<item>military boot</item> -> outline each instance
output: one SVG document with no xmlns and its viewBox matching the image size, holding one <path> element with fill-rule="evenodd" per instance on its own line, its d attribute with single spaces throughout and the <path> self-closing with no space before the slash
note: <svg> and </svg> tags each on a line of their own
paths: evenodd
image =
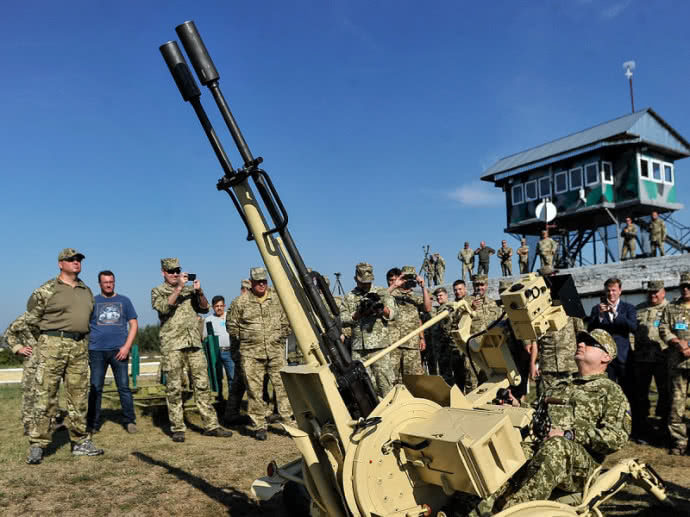
<svg viewBox="0 0 690 517">
<path fill-rule="evenodd" d="M 87 439 L 79 443 L 73 444 L 72 449 L 72 454 L 75 456 L 96 456 L 104 454 L 104 450 L 96 447 L 90 439 Z"/>
<path fill-rule="evenodd" d="M 42 448 L 38 446 L 32 445 L 29 450 L 29 453 L 26 461 L 28 465 L 29 464 L 39 464 L 42 462 L 43 450 Z"/>
</svg>

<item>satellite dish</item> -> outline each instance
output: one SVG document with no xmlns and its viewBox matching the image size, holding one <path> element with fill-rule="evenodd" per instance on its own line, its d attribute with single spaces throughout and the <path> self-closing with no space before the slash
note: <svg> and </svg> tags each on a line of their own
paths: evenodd
<svg viewBox="0 0 690 517">
<path fill-rule="evenodd" d="M 557 210 L 555 205 L 549 201 L 545 199 L 538 204 L 535 211 L 536 213 L 536 217 L 541 220 L 546 222 L 550 222 L 555 218 L 557 214 Z"/>
</svg>

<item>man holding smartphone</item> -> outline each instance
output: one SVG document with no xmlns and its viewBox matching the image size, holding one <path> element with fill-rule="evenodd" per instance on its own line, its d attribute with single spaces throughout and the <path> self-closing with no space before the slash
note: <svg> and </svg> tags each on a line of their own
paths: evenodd
<svg viewBox="0 0 690 517">
<path fill-rule="evenodd" d="M 206 358 L 201 347 L 201 332 L 196 313 L 206 314 L 209 310 L 209 304 L 195 275 L 182 272 L 178 258 L 163 258 L 161 262 L 161 269 L 164 282 L 151 290 L 151 306 L 158 312 L 160 323 L 160 342 L 163 366 L 162 370 L 167 373 L 166 398 L 173 442 L 184 442 L 186 428 L 184 422 L 182 391 L 182 378 L 185 368 L 189 370 L 194 392 L 194 398 L 202 420 L 203 434 L 209 436 L 230 437 L 233 433 L 219 426 L 209 387 Z M 193 280 L 192 285 L 186 285 L 189 280 Z"/>
</svg>

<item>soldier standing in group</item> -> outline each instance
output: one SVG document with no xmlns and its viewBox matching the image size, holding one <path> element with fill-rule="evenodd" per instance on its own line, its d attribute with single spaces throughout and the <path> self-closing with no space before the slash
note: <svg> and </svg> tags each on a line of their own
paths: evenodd
<svg viewBox="0 0 690 517">
<path fill-rule="evenodd" d="M 687 453 L 688 439 L 688 430 L 684 420 L 690 382 L 690 346 L 688 342 L 690 338 L 690 270 L 680 274 L 680 285 L 681 297 L 666 306 L 663 313 L 659 330 L 660 336 L 669 347 L 669 357 L 668 361 L 671 393 L 671 406 L 668 427 L 671 438 L 671 444 L 670 455 L 682 455 Z"/>
<path fill-rule="evenodd" d="M 490 256 L 496 252 L 493 248 L 486 246 L 485 241 L 480 241 L 480 247 L 475 250 L 474 254 L 479 256 L 479 260 L 477 272 L 477 275 L 489 275 L 489 264 Z"/>
<path fill-rule="evenodd" d="M 395 320 L 390 323 L 391 343 L 395 342 L 420 326 L 420 312 L 431 312 L 432 302 L 428 290 L 424 285 L 423 280 L 416 272 L 414 266 L 403 266 L 401 275 L 394 279 L 388 291 L 395 301 L 396 313 Z M 421 358 L 421 351 L 425 346 L 422 331 L 419 336 L 411 339 L 390 353 L 396 383 L 402 383 L 403 375 L 418 375 L 424 373 Z M 422 296 L 415 294 L 412 290 L 416 284 L 422 289 Z"/>
<path fill-rule="evenodd" d="M 264 267 L 255 267 L 250 270 L 251 289 L 248 293 L 237 298 L 233 302 L 225 324 L 231 339 L 231 347 L 239 349 L 240 362 L 244 376 L 248 397 L 248 414 L 252 421 L 256 440 L 267 440 L 266 423 L 289 421 L 291 413 L 288 399 L 279 372 L 286 362 L 285 357 L 286 340 L 291 331 L 288 321 L 277 294 L 268 287 L 268 277 Z M 265 404 L 262 398 L 265 374 L 268 374 L 274 389 L 279 414 L 274 416 L 272 404 Z"/>
<path fill-rule="evenodd" d="M 237 424 L 245 419 L 240 412 L 242 400 L 246 391 L 246 387 L 240 359 L 239 346 L 232 346 L 232 341 L 230 350 L 231 358 L 234 364 L 234 375 L 229 389 L 228 398 L 223 419 L 226 424 Z M 251 282 L 248 278 L 241 281 L 240 295 L 233 300 L 227 312 L 228 316 L 231 312 L 233 306 L 239 297 L 247 294 L 251 289 Z"/>
<path fill-rule="evenodd" d="M 471 297 L 471 305 L 476 314 L 472 319 L 470 330 L 470 335 L 486 330 L 490 324 L 496 320 L 501 314 L 501 310 L 495 301 L 487 296 L 488 280 L 487 276 L 482 274 L 476 274 L 473 278 L 473 293 Z M 468 367 L 467 370 L 465 386 L 465 393 L 472 391 L 486 379 L 478 379 L 477 375 L 469 363 L 469 357 L 466 361 Z"/>
<path fill-rule="evenodd" d="M 424 259 L 421 271 L 426 280 L 427 287 L 431 287 L 434 274 L 433 256 L 427 255 Z"/>
<path fill-rule="evenodd" d="M 664 247 L 664 243 L 667 235 L 665 223 L 659 217 L 657 212 L 653 211 L 651 215 L 651 220 L 649 228 L 650 238 L 650 251 L 652 256 L 656 257 L 657 249 L 659 250 L 661 256 L 665 256 Z"/>
<path fill-rule="evenodd" d="M 57 409 L 60 380 L 64 380 L 69 416 L 69 433 L 72 444 L 72 454 L 76 456 L 94 456 L 103 454 L 103 450 L 94 446 L 86 430 L 89 378 L 88 345 L 89 320 L 94 304 L 92 292 L 78 277 L 84 255 L 73 248 L 65 248 L 58 255 L 59 276 L 46 282 L 33 292 L 27 304 L 27 311 L 23 323 L 18 324 L 15 331 L 27 338 L 23 346 L 30 346 L 38 368 L 34 381 L 33 393 L 34 397 L 33 416 L 29 424 L 29 454 L 26 463 L 38 465 L 42 461 L 43 451 L 52 441 L 51 425 Z M 41 332 L 37 343 L 33 336 L 32 330 Z"/>
<path fill-rule="evenodd" d="M 356 266 L 354 279 L 358 285 L 344 297 L 342 306 L 341 319 L 343 327 L 351 328 L 352 359 L 363 361 L 393 343 L 389 333 L 389 324 L 395 316 L 395 302 L 385 289 L 371 286 L 374 280 L 373 268 L 369 263 L 361 262 Z M 382 398 L 392 389 L 395 376 L 389 354 L 380 359 L 367 368 L 377 395 Z"/>
<path fill-rule="evenodd" d="M 157 311 L 160 323 L 160 347 L 167 374 L 166 391 L 166 400 L 173 442 L 184 442 L 186 430 L 182 397 L 183 387 L 182 379 L 184 370 L 189 370 L 197 408 L 201 416 L 204 436 L 229 437 L 233 433 L 219 426 L 209 386 L 207 361 L 201 346 L 201 326 L 203 322 L 197 313 L 206 314 L 209 310 L 209 304 L 204 294 L 198 279 L 194 279 L 193 285 L 187 287 L 188 273 L 182 273 L 178 258 L 162 258 L 161 263 L 161 270 L 164 281 L 151 290 L 151 304 L 153 309 Z"/>
<path fill-rule="evenodd" d="M 646 442 L 652 434 L 647 421 L 650 409 L 649 392 L 652 378 L 654 378 L 658 394 L 658 398 L 655 414 L 666 425 L 670 406 L 670 398 L 668 380 L 668 347 L 659 335 L 659 328 L 663 312 L 668 303 L 665 299 L 664 281 L 649 281 L 647 288 L 647 301 L 640 304 L 636 307 L 637 313 L 637 328 L 634 336 L 633 373 L 635 381 L 634 397 L 631 402 L 633 407 L 633 438 L 640 442 Z"/>
<path fill-rule="evenodd" d="M 462 277 L 461 277 L 463 281 L 471 281 L 473 274 L 474 262 L 474 258 L 475 252 L 470 246 L 469 242 L 466 241 L 464 244 L 464 248 L 459 251 L 458 255 L 458 259 L 462 265 Z M 467 273 L 467 279 L 464 277 Z"/>
<path fill-rule="evenodd" d="M 446 318 L 435 325 L 431 327 L 431 340 L 427 342 L 427 347 L 431 346 L 438 365 L 437 372 L 450 385 L 454 384 L 453 369 L 452 370 L 453 351 L 455 347 L 450 334 L 449 318 Z M 434 310 L 434 317 L 446 309 L 445 305 L 448 303 L 448 291 L 443 287 L 438 287 L 433 293 L 436 298 L 438 305 Z"/>
<path fill-rule="evenodd" d="M 515 251 L 519 257 L 519 266 L 520 274 L 525 274 L 529 273 L 529 247 L 527 246 L 526 239 L 522 237 L 521 242 L 521 246 Z"/>
<path fill-rule="evenodd" d="M 637 233 L 637 228 L 632 222 L 631 217 L 625 217 L 626 225 L 623 229 L 621 233 L 624 241 L 622 248 L 621 257 L 621 261 L 625 259 L 628 254 L 631 259 L 635 258 L 635 253 L 636 245 L 635 241 Z"/>
<path fill-rule="evenodd" d="M 538 243 L 537 248 L 537 252 L 540 258 L 541 266 L 546 266 L 553 267 L 554 258 L 557 252 L 558 246 L 556 242 L 548 236 L 548 230 L 542 230 L 541 235 L 541 239 Z"/>
<path fill-rule="evenodd" d="M 512 256 L 513 252 L 512 248 L 507 245 L 507 240 L 502 240 L 502 246 L 498 249 L 497 256 L 499 258 L 503 276 L 512 276 Z"/>
<path fill-rule="evenodd" d="M 434 285 L 439 285 L 443 284 L 446 265 L 444 260 L 439 253 L 433 253 L 433 279 Z"/>
</svg>

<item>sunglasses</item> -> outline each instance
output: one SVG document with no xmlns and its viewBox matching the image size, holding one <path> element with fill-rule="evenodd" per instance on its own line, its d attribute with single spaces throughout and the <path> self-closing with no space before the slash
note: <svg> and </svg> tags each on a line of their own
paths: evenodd
<svg viewBox="0 0 690 517">
<path fill-rule="evenodd" d="M 604 346 L 597 342 L 593 340 L 587 340 L 584 345 L 600 349 L 601 350 L 608 354 L 609 353 L 607 349 Z"/>
<path fill-rule="evenodd" d="M 62 261 L 67 262 L 81 262 L 82 260 L 82 258 L 78 256 L 73 256 L 71 257 L 70 257 L 62 259 Z"/>
<path fill-rule="evenodd" d="M 166 273 L 171 274 L 180 274 L 181 272 L 181 268 L 177 267 L 179 268 L 177 268 L 166 270 Z"/>
</svg>

